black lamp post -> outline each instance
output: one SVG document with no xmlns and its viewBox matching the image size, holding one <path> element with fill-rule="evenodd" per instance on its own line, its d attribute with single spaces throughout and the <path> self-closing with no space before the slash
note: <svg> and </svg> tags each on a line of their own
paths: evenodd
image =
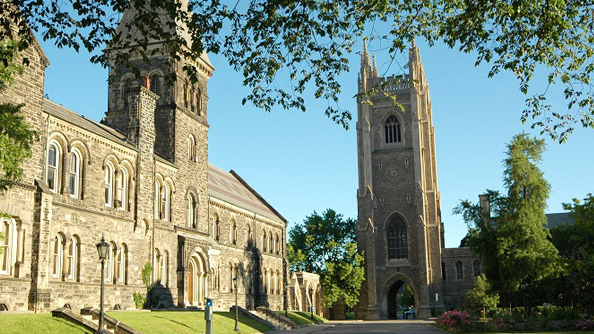
<svg viewBox="0 0 594 334">
<path fill-rule="evenodd" d="M 309 290 L 311 298 L 311 319 L 313 322 L 314 318 L 314 298 L 313 294 L 314 290 L 313 287 L 310 287 Z"/>
<path fill-rule="evenodd" d="M 285 291 L 285 317 L 288 317 L 288 312 L 289 296 L 289 292 L 288 287 L 289 289 L 289 283 L 285 283 L 284 285 Z"/>
<path fill-rule="evenodd" d="M 109 249 L 109 244 L 105 242 L 103 235 L 101 241 L 101 242 L 97 243 L 96 245 L 99 257 L 101 264 L 101 277 L 100 300 L 100 309 L 99 328 L 96 334 L 107 334 L 107 332 L 104 328 L 104 271 L 105 259 L 107 258 L 107 254 Z"/>
<path fill-rule="evenodd" d="M 233 281 L 235 296 L 235 325 L 234 332 L 235 330 L 238 334 L 240 331 L 238 327 L 238 281 L 236 276 L 235 278 L 234 276 Z"/>
</svg>

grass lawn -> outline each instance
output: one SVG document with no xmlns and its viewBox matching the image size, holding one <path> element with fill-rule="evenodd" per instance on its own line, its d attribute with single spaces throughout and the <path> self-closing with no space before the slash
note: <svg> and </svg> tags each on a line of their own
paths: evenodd
<svg viewBox="0 0 594 334">
<path fill-rule="evenodd" d="M 108 312 L 109 315 L 140 331 L 144 334 L 163 333 L 189 334 L 204 333 L 206 322 L 204 319 L 204 312 L 200 311 L 169 311 L 147 312 L 123 311 Z M 234 333 L 234 313 L 228 312 L 215 312 L 213 316 L 213 332 L 217 334 L 230 334 Z M 273 329 L 247 317 L 239 315 L 239 330 L 244 334 L 265 332 Z"/>
<path fill-rule="evenodd" d="M 15 334 L 19 333 L 34 334 L 41 333 L 39 334 L 52 333 L 71 334 L 92 333 L 85 329 L 70 322 L 59 318 L 54 318 L 48 313 L 39 314 L 23 313 L 9 313 L 7 314 L 0 314 L 0 326 L 2 334 Z"/>
<path fill-rule="evenodd" d="M 288 313 L 288 318 L 294 322 L 299 326 L 303 326 L 307 325 L 323 323 L 327 320 L 323 318 L 316 315 L 314 315 L 314 321 L 311 320 L 311 313 L 304 312 L 290 311 Z M 282 311 L 278 311 L 278 313 L 284 316 L 286 312 Z"/>
</svg>

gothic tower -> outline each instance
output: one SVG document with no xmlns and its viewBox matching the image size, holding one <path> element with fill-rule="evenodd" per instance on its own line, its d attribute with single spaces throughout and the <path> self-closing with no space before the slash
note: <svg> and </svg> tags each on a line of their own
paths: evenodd
<svg viewBox="0 0 594 334">
<path fill-rule="evenodd" d="M 441 266 L 441 239 L 440 196 L 437 185 L 434 133 L 429 89 L 418 49 L 413 43 L 409 51 L 409 73 L 396 76 L 379 77 L 374 55 L 372 65 L 365 45 L 362 53 L 359 79 L 358 116 L 357 126 L 359 185 L 357 194 L 358 202 L 358 246 L 365 256 L 365 276 L 357 316 L 364 319 L 380 319 L 395 318 L 397 303 L 396 293 L 406 283 L 413 289 L 416 317 L 428 318 L 434 308 L 443 309 Z M 393 102 L 394 97 L 399 105 Z"/>
</svg>

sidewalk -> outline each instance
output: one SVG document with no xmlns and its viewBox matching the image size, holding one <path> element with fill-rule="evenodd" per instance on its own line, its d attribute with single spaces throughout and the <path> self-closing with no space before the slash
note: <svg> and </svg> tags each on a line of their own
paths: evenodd
<svg viewBox="0 0 594 334">
<path fill-rule="evenodd" d="M 335 324 L 328 323 L 324 323 L 324 324 L 313 325 L 305 327 L 298 328 L 290 330 L 274 331 L 266 332 L 266 334 L 308 334 L 313 333 L 327 329 L 335 326 Z"/>
</svg>

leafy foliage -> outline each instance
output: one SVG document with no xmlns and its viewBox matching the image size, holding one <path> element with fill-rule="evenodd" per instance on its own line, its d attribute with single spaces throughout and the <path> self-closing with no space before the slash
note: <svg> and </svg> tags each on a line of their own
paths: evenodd
<svg viewBox="0 0 594 334">
<path fill-rule="evenodd" d="M 288 258 L 291 265 L 291 270 L 296 271 L 303 270 L 313 272 L 321 276 L 321 282 L 324 292 L 323 296 L 325 305 L 329 307 L 338 301 L 344 301 L 347 306 L 352 307 L 357 304 L 359 293 L 364 277 L 364 269 L 362 265 L 363 258 L 357 251 L 356 240 L 356 221 L 349 218 L 345 219 L 333 210 L 327 209 L 320 215 L 315 211 L 300 224 L 295 225 L 289 233 Z"/>
<path fill-rule="evenodd" d="M 475 278 L 473 287 L 467 294 L 465 301 L 466 306 L 477 314 L 481 313 L 484 318 L 487 314 L 491 314 L 496 309 L 499 302 L 499 297 L 498 293 L 492 293 L 490 284 L 487 280 L 485 275 L 483 274 Z"/>
<path fill-rule="evenodd" d="M 507 197 L 493 191 L 486 191 L 489 197 L 490 211 L 487 215 L 482 212 L 480 206 L 464 200 L 454 210 L 454 214 L 462 214 L 469 227 L 467 244 L 481 257 L 487 278 L 493 282 L 496 290 L 500 290 L 509 301 L 521 289 L 523 293 L 550 277 L 554 277 L 561 272 L 561 262 L 556 249 L 550 240 L 550 234 L 544 226 L 547 220 L 544 212 L 550 188 L 541 171 L 536 165 L 540 160 L 545 147 L 544 141 L 531 138 L 524 133 L 514 136 L 508 147 L 507 157 L 504 161 L 504 185 L 507 189 Z"/>
<path fill-rule="evenodd" d="M 275 105 L 290 109 L 305 110 L 304 91 L 309 87 L 313 88 L 314 96 L 328 101 L 324 112 L 334 121 L 348 128 L 351 112 L 340 108 L 338 98 L 341 88 L 339 76 L 350 68 L 347 54 L 351 52 L 356 39 L 366 35 L 389 47 L 389 51 L 394 57 L 416 38 L 424 38 L 430 45 L 440 41 L 463 52 L 476 54 L 476 64 L 491 63 L 490 76 L 509 70 L 518 78 L 520 90 L 527 94 L 536 69 L 546 70 L 548 85 L 561 84 L 568 104 L 566 111 L 553 110 L 546 100 L 546 91 L 533 94 L 527 98 L 521 121 L 533 121 L 533 126 L 563 142 L 578 123 L 585 127 L 594 127 L 594 93 L 591 80 L 594 67 L 593 4 L 580 0 L 556 1 L 547 0 L 533 1 L 369 0 L 304 1 L 252 0 L 245 2 L 213 0 L 208 1 L 192 0 L 177 1 L 155 0 L 40 1 L 26 0 L 10 0 L 0 3 L 1 13 L 10 13 L 0 18 L 0 27 L 4 27 L 2 39 L 7 38 L 10 22 L 18 22 L 18 37 L 27 36 L 28 26 L 60 47 L 82 48 L 95 53 L 91 61 L 106 65 L 109 57 L 127 65 L 131 56 L 145 59 L 159 52 L 168 54 L 180 61 L 199 58 L 203 51 L 224 56 L 232 67 L 244 76 L 244 84 L 252 90 L 243 100 L 269 112 Z M 129 6 L 136 10 L 134 18 L 121 29 L 116 29 L 120 14 Z M 176 23 L 187 27 L 187 38 L 174 32 Z M 186 66 L 192 80 L 196 80 L 196 69 L 192 66 Z M 376 26 L 389 26 L 387 34 L 378 34 Z M 164 42 L 161 51 L 154 48 L 154 41 Z M 106 55 L 99 52 L 105 46 L 109 47 Z"/>
<path fill-rule="evenodd" d="M 574 219 L 574 223 L 562 225 L 552 230 L 553 241 L 558 248 L 560 253 L 567 259 L 568 271 L 569 289 L 565 293 L 569 295 L 573 304 L 594 315 L 594 196 L 589 193 L 583 201 L 574 199 L 572 203 L 565 203 L 564 208 L 570 211 L 570 216 Z"/>
</svg>

